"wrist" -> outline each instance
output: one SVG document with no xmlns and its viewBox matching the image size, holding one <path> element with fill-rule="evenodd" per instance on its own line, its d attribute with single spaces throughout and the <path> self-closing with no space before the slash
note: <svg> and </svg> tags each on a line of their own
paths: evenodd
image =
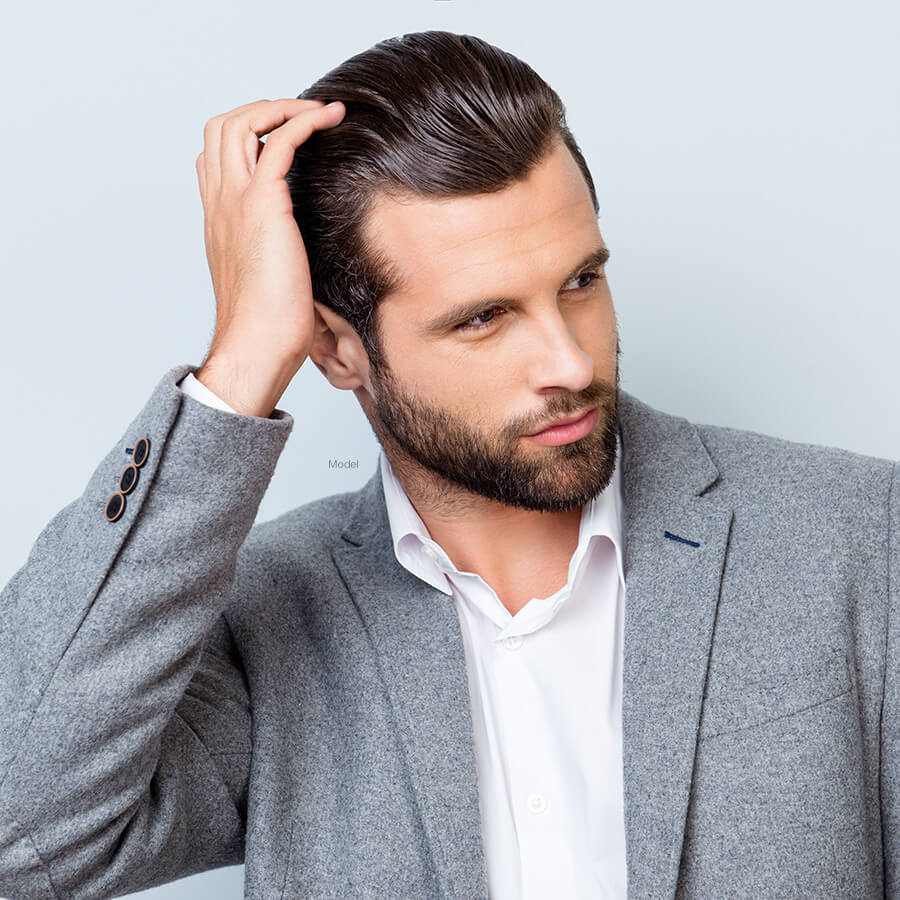
<svg viewBox="0 0 900 900">
<path fill-rule="evenodd" d="M 237 413 L 263 418 L 269 418 L 297 370 L 290 365 L 274 368 L 269 360 L 266 368 L 252 361 L 241 361 L 219 353 L 209 355 L 193 376 Z"/>
</svg>

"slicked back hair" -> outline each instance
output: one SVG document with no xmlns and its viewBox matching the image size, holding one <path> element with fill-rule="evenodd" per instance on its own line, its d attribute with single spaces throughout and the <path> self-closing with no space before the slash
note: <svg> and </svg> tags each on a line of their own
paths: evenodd
<svg viewBox="0 0 900 900">
<path fill-rule="evenodd" d="M 309 260 L 315 299 L 344 317 L 359 335 L 375 372 L 383 370 L 384 361 L 375 312 L 378 301 L 401 284 L 396 267 L 364 239 L 365 219 L 378 195 L 440 199 L 497 192 L 526 177 L 560 139 L 572 154 L 585 179 L 595 211 L 599 209 L 589 169 L 565 121 L 565 107 L 556 92 L 525 62 L 475 36 L 444 31 L 423 31 L 389 38 L 339 64 L 299 95 L 301 99 L 342 100 L 347 110 L 339 125 L 313 133 L 298 149 L 286 178 Z"/>
</svg>

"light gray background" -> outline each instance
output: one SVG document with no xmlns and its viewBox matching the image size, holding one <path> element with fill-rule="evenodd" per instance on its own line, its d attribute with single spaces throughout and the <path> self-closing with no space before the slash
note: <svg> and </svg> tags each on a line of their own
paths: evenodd
<svg viewBox="0 0 900 900">
<path fill-rule="evenodd" d="M 2 485 L 4 505 L 0 584 L 22 564 L 37 534 L 56 511 L 76 496 L 167 369 L 179 363 L 200 364 L 211 336 L 214 302 L 203 247 L 202 214 L 194 167 L 207 118 L 254 99 L 291 97 L 345 58 L 393 34 L 435 27 L 477 34 L 526 59 L 561 95 L 598 187 L 601 231 L 613 253 L 608 273 L 621 327 L 623 386 L 653 406 L 700 421 L 730 425 L 891 458 L 900 458 L 897 256 L 898 238 L 898 11 L 892 2 L 721 0 L 512 3 L 455 0 L 301 3 L 256 2 L 110 3 L 29 3 L 5 9 L 0 51 L 2 81 L 3 313 L 0 353 L 3 398 Z M 266 520 L 311 498 L 360 486 L 375 468 L 378 448 L 353 394 L 335 391 L 307 362 L 280 403 L 297 421 L 259 515 Z M 152 898 L 240 898 L 242 870 L 232 867 L 145 893 Z M 331 457 L 359 459 L 357 471 L 328 470 Z"/>
</svg>

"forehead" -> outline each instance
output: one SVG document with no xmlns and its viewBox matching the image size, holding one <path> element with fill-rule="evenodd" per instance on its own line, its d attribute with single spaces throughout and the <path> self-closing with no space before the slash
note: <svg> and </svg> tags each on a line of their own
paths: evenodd
<svg viewBox="0 0 900 900">
<path fill-rule="evenodd" d="M 493 287 L 517 288 L 558 277 L 601 242 L 596 216 L 585 179 L 568 149 L 560 141 L 525 178 L 495 193 L 440 199 L 416 197 L 398 198 L 379 194 L 365 222 L 365 236 L 370 245 L 391 262 L 401 286 L 381 301 L 382 315 L 412 303 L 425 315 L 447 302 L 454 302 Z"/>
</svg>

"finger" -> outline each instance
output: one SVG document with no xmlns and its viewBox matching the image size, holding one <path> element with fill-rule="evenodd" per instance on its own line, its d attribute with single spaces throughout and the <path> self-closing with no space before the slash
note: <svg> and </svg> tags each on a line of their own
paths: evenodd
<svg viewBox="0 0 900 900">
<path fill-rule="evenodd" d="M 247 149 L 249 169 L 251 176 L 256 169 L 258 158 L 266 144 L 259 140 L 253 140 L 254 135 L 248 141 Z"/>
<path fill-rule="evenodd" d="M 330 104 L 293 117 L 270 135 L 260 156 L 253 176 L 254 180 L 264 184 L 283 179 L 289 170 L 297 147 L 304 143 L 314 131 L 333 127 L 340 122 L 347 110 L 342 102 L 336 101 L 334 105 Z"/>
<path fill-rule="evenodd" d="M 206 170 L 206 183 L 211 191 L 218 191 L 220 179 L 220 152 L 221 132 L 225 119 L 233 113 L 244 112 L 252 108 L 272 101 L 264 100 L 260 100 L 247 103 L 227 112 L 211 117 L 205 124 L 203 133 L 204 145 L 203 153 Z"/>
<path fill-rule="evenodd" d="M 260 151 L 258 136 L 264 135 L 281 125 L 293 116 L 322 108 L 324 102 L 317 100 L 283 99 L 250 105 L 247 109 L 227 115 L 221 125 L 220 152 L 221 182 L 240 187 L 244 186 L 251 175 Z"/>
<path fill-rule="evenodd" d="M 282 100 L 272 101 L 267 99 L 254 101 L 240 106 L 235 109 L 211 118 L 204 127 L 204 154 L 208 189 L 212 192 L 219 192 L 221 179 L 221 152 L 220 147 L 223 127 L 226 120 L 233 116 L 247 115 L 251 110 L 273 103 L 286 103 L 297 108 L 303 108 L 309 105 L 321 104 L 322 101 L 297 100 L 295 97 Z"/>
</svg>

